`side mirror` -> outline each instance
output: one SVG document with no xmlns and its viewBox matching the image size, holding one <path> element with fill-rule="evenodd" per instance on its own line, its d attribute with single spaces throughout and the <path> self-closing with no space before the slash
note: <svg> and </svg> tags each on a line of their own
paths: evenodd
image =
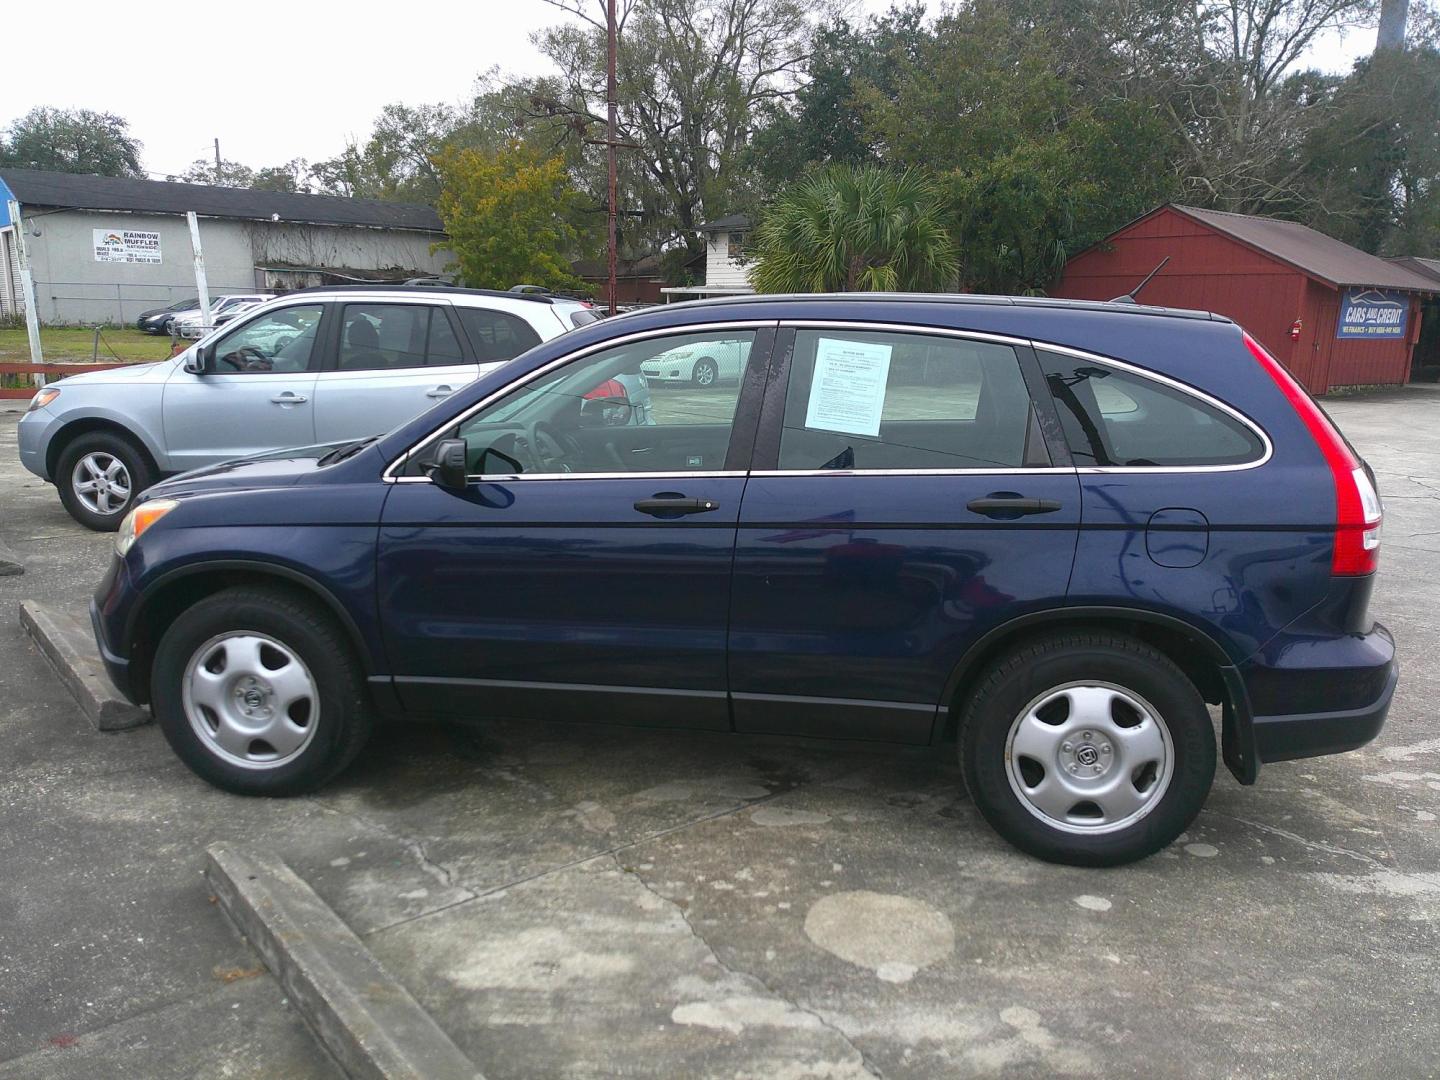
<svg viewBox="0 0 1440 1080">
<path fill-rule="evenodd" d="M 211 369 L 212 361 L 211 346 L 195 346 L 184 361 L 184 369 L 188 374 L 203 375 Z"/>
<path fill-rule="evenodd" d="M 435 484 L 445 489 L 454 491 L 463 490 L 467 487 L 467 443 L 462 439 L 444 439 L 436 447 L 432 461 L 423 465 L 422 469 Z"/>
<path fill-rule="evenodd" d="M 581 402 L 580 426 L 588 428 L 612 426 L 626 426 L 631 423 L 634 407 L 627 397 L 610 396 L 612 397 L 586 398 Z"/>
</svg>

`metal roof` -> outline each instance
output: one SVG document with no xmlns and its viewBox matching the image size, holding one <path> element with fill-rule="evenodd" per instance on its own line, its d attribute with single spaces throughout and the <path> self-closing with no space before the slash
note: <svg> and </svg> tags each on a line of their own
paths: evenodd
<svg viewBox="0 0 1440 1080">
<path fill-rule="evenodd" d="M 1440 259 L 1419 257 L 1420 256 L 1398 256 L 1387 258 L 1387 261 L 1397 264 L 1422 275 L 1431 278 L 1440 284 Z"/>
<path fill-rule="evenodd" d="M 443 226 L 436 212 L 429 207 L 335 196 L 266 191 L 174 182 L 2 168 L 0 178 L 22 205 L 74 209 L 180 214 L 193 210 L 199 216 L 213 217 L 443 232 Z"/>
<path fill-rule="evenodd" d="M 743 231 L 752 227 L 753 222 L 751 216 L 744 214 L 730 214 L 719 218 L 712 222 L 706 223 L 697 227 L 697 231 L 704 232 L 737 231 Z"/>
<path fill-rule="evenodd" d="M 1406 267 L 1367 253 L 1301 224 L 1270 218 L 1172 204 L 1172 209 L 1273 257 L 1290 264 L 1310 275 L 1336 287 L 1360 286 L 1430 293 L 1440 292 L 1440 282 Z"/>
</svg>

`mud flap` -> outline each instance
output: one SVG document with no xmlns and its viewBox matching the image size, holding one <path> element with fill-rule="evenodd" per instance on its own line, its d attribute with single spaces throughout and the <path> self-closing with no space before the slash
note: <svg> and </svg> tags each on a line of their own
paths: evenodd
<svg viewBox="0 0 1440 1080">
<path fill-rule="evenodd" d="M 1222 755 L 1225 765 L 1240 784 L 1248 786 L 1256 782 L 1260 766 L 1248 694 L 1243 680 L 1237 668 L 1223 665 L 1220 669 L 1225 690 L 1222 706 Z"/>
</svg>

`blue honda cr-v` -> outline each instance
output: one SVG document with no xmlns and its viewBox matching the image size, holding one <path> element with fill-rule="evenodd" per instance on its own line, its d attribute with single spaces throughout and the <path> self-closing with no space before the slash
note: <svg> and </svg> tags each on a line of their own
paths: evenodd
<svg viewBox="0 0 1440 1080">
<path fill-rule="evenodd" d="M 540 346 L 378 440 L 267 456 L 193 472 L 155 487 L 125 522 L 92 615 L 111 677 L 132 700 L 150 703 L 172 747 L 202 777 L 233 792 L 286 795 L 323 785 L 356 756 L 380 716 L 536 717 L 925 744 L 955 737 L 968 789 L 992 826 L 1022 849 L 1051 860 L 1114 865 L 1169 844 L 1196 815 L 1213 781 L 1217 743 L 1207 702 L 1220 707 L 1224 761 L 1244 784 L 1267 762 L 1357 748 L 1379 731 L 1397 679 L 1391 636 L 1367 616 L 1379 540 L 1381 508 L 1366 466 L 1288 373 L 1226 318 L 1118 305 L 964 297 L 871 295 L 750 298 L 672 306 L 602 322 Z M 690 345 L 741 354 L 739 380 L 652 386 L 652 425 L 630 425 L 611 381 Z"/>
</svg>

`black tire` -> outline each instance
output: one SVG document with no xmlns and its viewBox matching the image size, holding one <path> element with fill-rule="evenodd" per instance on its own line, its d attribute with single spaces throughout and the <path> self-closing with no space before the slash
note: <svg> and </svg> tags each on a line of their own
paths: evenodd
<svg viewBox="0 0 1440 1080">
<path fill-rule="evenodd" d="M 715 360 L 709 357 L 703 357 L 696 362 L 692 372 L 692 385 L 704 388 L 716 386 L 719 382 L 719 374 L 718 365 Z"/>
<path fill-rule="evenodd" d="M 156 473 L 146 454 L 128 437 L 107 431 L 97 431 L 78 436 L 65 446 L 58 458 L 54 479 L 62 504 L 75 520 L 89 529 L 102 532 L 116 531 L 138 495 L 156 482 Z M 105 492 L 82 493 L 77 489 L 76 471 L 88 457 L 93 462 L 109 459 L 119 463 L 128 482 L 124 499 L 114 497 L 112 487 Z M 95 505 L 87 506 L 87 496 Z M 102 512 L 102 507 L 108 507 L 110 512 Z"/>
<path fill-rule="evenodd" d="M 1081 866 L 1115 866 L 1143 858 L 1171 844 L 1194 820 L 1209 793 L 1216 767 L 1215 736 L 1209 713 L 1194 685 L 1169 658 L 1141 642 L 1121 634 L 1097 631 L 1058 634 L 1034 641 L 1003 657 L 981 675 L 963 710 L 959 734 L 960 763 L 969 792 L 982 815 L 1001 836 L 1027 853 L 1048 861 Z M 1049 693 L 1077 684 L 1100 683 L 1145 702 L 1168 735 L 1173 765 L 1168 784 L 1130 825 L 1119 826 L 1130 818 L 1116 815 L 1115 831 L 1086 833 L 1087 824 L 1055 824 L 1021 797 L 1011 782 L 1010 733 L 1024 712 Z M 1037 786 L 1049 763 L 1035 771 L 1037 762 L 1019 753 L 1014 757 L 1017 774 L 1024 766 Z M 1130 782 L 1143 791 L 1146 771 Z M 1077 809 L 1095 805 L 1076 801 Z M 1086 754 L 1094 753 L 1076 740 Z"/>
<path fill-rule="evenodd" d="M 198 775 L 220 789 L 243 795 L 286 796 L 310 792 L 329 782 L 352 762 L 373 733 L 376 723 L 362 668 L 347 637 L 331 615 L 315 602 L 286 589 L 261 586 L 237 586 L 207 597 L 181 614 L 162 637 L 154 657 L 151 681 L 152 704 L 158 724 L 175 753 Z M 312 677 L 319 703 L 307 722 L 315 725 L 308 741 L 293 759 L 271 766 L 256 763 L 249 767 L 226 760 L 218 749 L 200 735 L 186 710 L 184 686 L 187 668 L 198 651 L 220 635 L 246 633 L 269 637 L 297 656 Z"/>
</svg>

